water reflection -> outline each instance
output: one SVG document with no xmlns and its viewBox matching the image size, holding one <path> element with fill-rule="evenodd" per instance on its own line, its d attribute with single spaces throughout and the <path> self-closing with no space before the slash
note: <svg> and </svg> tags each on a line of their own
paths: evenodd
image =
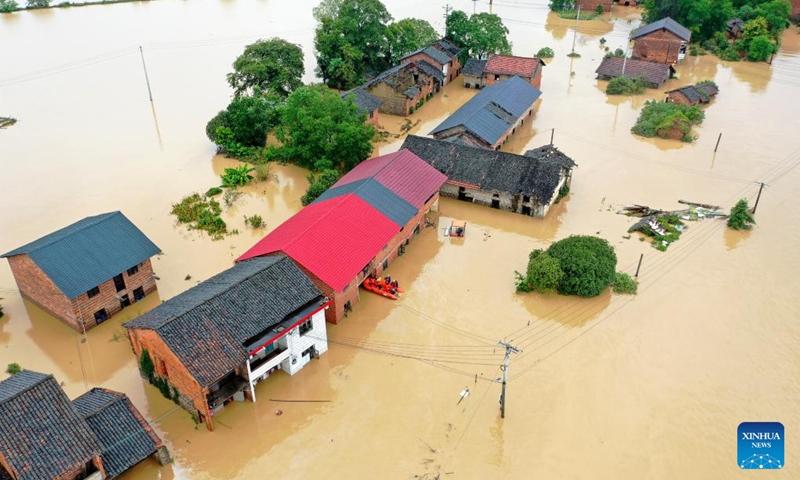
<svg viewBox="0 0 800 480">
<path fill-rule="evenodd" d="M 522 303 L 533 318 L 546 320 L 557 323 L 566 328 L 575 328 L 584 326 L 589 321 L 598 317 L 609 305 L 613 296 L 609 287 L 601 295 L 591 298 L 584 298 L 561 295 L 555 292 L 540 293 L 534 292 L 518 295 L 518 301 Z M 559 332 L 551 327 L 548 322 L 544 323 L 531 322 L 530 326 L 518 334 L 518 338 L 524 337 L 527 342 L 543 343 Z"/>
<path fill-rule="evenodd" d="M 743 230 L 737 231 L 729 228 L 725 228 L 723 236 L 725 245 L 728 250 L 732 250 L 737 248 L 744 241 L 750 238 L 752 234 L 752 230 Z"/>
</svg>

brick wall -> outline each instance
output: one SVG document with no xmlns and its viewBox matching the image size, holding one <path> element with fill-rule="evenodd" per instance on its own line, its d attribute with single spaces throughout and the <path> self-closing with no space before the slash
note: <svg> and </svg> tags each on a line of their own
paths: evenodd
<svg viewBox="0 0 800 480">
<path fill-rule="evenodd" d="M 462 75 L 465 87 L 470 88 L 482 88 L 485 86 L 485 82 L 483 76 L 476 76 L 465 74 Z"/>
<path fill-rule="evenodd" d="M 87 330 L 97 325 L 94 313 L 104 308 L 110 317 L 122 310 L 121 304 L 117 296 L 122 297 L 127 294 L 131 304 L 135 303 L 133 291 L 137 288 L 142 287 L 147 295 L 157 289 L 150 258 L 138 265 L 138 272 L 130 276 L 126 271 L 122 273 L 126 288 L 117 292 L 113 279 L 106 281 L 99 286 L 100 293 L 91 298 L 85 293 L 71 300 L 72 306 L 78 317 L 84 320 Z"/>
<path fill-rule="evenodd" d="M 483 85 L 488 86 L 506 80 L 512 77 L 512 75 L 495 74 L 487 72 L 483 76 Z M 523 79 L 540 90 L 541 86 L 542 67 L 539 63 L 533 77 L 527 77 L 519 76 Z"/>
<path fill-rule="evenodd" d="M 27 254 L 13 256 L 8 258 L 12 272 L 21 294 L 38 306 L 75 329 L 80 330 L 79 324 L 73 319 L 78 317 L 70 301 L 56 286 L 53 282 L 33 261 Z"/>
<path fill-rule="evenodd" d="M 605 12 L 609 12 L 611 10 L 612 2 L 605 0 L 577 0 L 575 3 L 575 8 L 581 7 L 582 12 L 594 12 L 598 5 L 602 5 Z"/>
<path fill-rule="evenodd" d="M 129 329 L 128 334 L 134 354 L 137 360 L 137 367 L 143 349 L 147 349 L 156 367 L 156 373 L 168 380 L 170 384 L 180 392 L 179 405 L 194 415 L 205 418 L 208 430 L 214 430 L 206 397 L 208 391 L 199 384 L 177 357 L 155 331 L 144 329 Z"/>
<path fill-rule="evenodd" d="M 399 85 L 394 88 L 384 83 L 378 83 L 367 90 L 368 92 L 382 100 L 384 102 L 378 110 L 383 113 L 400 116 L 406 116 L 410 114 L 410 107 L 416 107 L 417 103 L 428 95 L 434 93 L 434 79 L 416 69 L 419 81 L 414 83 L 413 73 L 406 70 L 397 73 Z M 408 98 L 404 93 L 406 89 L 414 85 L 420 86 L 420 93 L 413 98 Z"/>
<path fill-rule="evenodd" d="M 634 40 L 634 44 L 632 58 L 661 63 L 672 64 L 677 63 L 680 47 L 683 42 L 680 38 L 665 30 L 660 30 Z"/>
<path fill-rule="evenodd" d="M 371 124 L 377 127 L 379 123 L 379 109 L 375 109 L 374 111 L 367 114 L 366 123 Z"/>
<path fill-rule="evenodd" d="M 692 104 L 686 96 L 679 92 L 670 92 L 666 98 L 666 102 L 670 103 L 674 103 L 688 106 Z"/>
<path fill-rule="evenodd" d="M 800 14 L 800 0 L 790 0 L 792 7 L 791 11 L 792 15 L 799 14 Z"/>
</svg>

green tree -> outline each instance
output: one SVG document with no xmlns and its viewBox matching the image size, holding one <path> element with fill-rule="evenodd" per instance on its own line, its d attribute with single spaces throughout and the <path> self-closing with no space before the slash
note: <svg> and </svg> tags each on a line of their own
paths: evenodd
<svg viewBox="0 0 800 480">
<path fill-rule="evenodd" d="M 449 15 L 446 24 L 446 37 L 462 48 L 459 58 L 463 64 L 470 58 L 484 58 L 492 53 L 497 53 L 507 55 L 511 54 L 511 44 L 507 38 L 509 32 L 498 15 L 487 13 L 480 13 L 474 14 L 467 19 L 466 14 L 460 11 L 455 11 Z"/>
<path fill-rule="evenodd" d="M 301 203 L 305 206 L 310 204 L 332 186 L 340 179 L 341 175 L 338 170 L 330 169 L 325 169 L 316 174 L 312 173 L 308 175 L 309 187 L 305 194 L 301 198 Z"/>
<path fill-rule="evenodd" d="M 785 0 L 774 0 L 758 5 L 755 10 L 758 16 L 762 17 L 766 20 L 773 38 L 777 38 L 781 32 L 789 26 L 789 19 L 792 9 L 791 4 Z"/>
<path fill-rule="evenodd" d="M 390 64 L 386 55 L 388 48 L 387 32 L 388 24 L 392 19 L 385 6 L 378 0 L 333 0 L 324 2 L 313 11 L 318 23 L 315 35 L 315 50 L 317 54 L 318 73 L 328 85 L 343 89 L 353 87 L 362 81 L 366 72 L 383 72 Z"/>
<path fill-rule="evenodd" d="M 276 137 L 283 144 L 278 149 L 278 157 L 315 171 L 334 169 L 346 172 L 368 157 L 372 151 L 372 140 L 374 136 L 374 127 L 370 124 L 365 124 L 365 115 L 359 113 L 351 97 L 344 101 L 337 94 L 322 84 L 300 88 L 290 95 L 284 107 L 280 125 L 275 130 Z"/>
<path fill-rule="evenodd" d="M 388 50 L 386 56 L 392 64 L 396 63 L 403 55 L 416 50 L 437 40 L 439 37 L 436 31 L 427 21 L 413 18 L 406 18 L 393 23 L 389 25 L 387 30 Z"/>
<path fill-rule="evenodd" d="M 728 227 L 735 230 L 748 230 L 752 228 L 752 224 L 756 223 L 754 218 L 750 212 L 750 209 L 747 200 L 743 198 L 738 201 L 732 209 L 727 224 Z"/>
<path fill-rule="evenodd" d="M 287 97 L 292 91 L 302 85 L 301 78 L 304 72 L 304 57 L 301 47 L 279 38 L 273 38 L 268 40 L 260 40 L 246 47 L 243 53 L 234 61 L 233 66 L 234 71 L 227 75 L 228 81 L 237 96 L 251 94 L 257 89 L 283 97 Z"/>
<path fill-rule="evenodd" d="M 564 274 L 560 266 L 560 262 L 541 249 L 536 249 L 531 252 L 529 256 L 529 261 L 525 277 L 518 275 L 517 282 L 517 292 L 527 292 L 532 291 L 543 292 L 555 289 L 563 278 Z"/>
<path fill-rule="evenodd" d="M 567 295 L 577 295 L 583 297 L 593 297 L 598 295 L 614 281 L 617 258 L 613 248 L 606 240 L 591 236 L 570 236 L 551 245 L 547 251 L 549 255 L 560 262 L 561 269 L 564 274 L 557 288 L 559 293 Z"/>
<path fill-rule="evenodd" d="M 209 139 L 218 145 L 223 145 L 217 134 L 219 127 L 226 127 L 232 132 L 234 141 L 248 147 L 264 147 L 267 134 L 277 124 L 280 118 L 280 110 L 283 100 L 276 94 L 262 95 L 257 88 L 256 95 L 235 97 L 225 110 L 221 111 L 209 121 L 206 127 L 206 132 Z"/>
<path fill-rule="evenodd" d="M 777 52 L 778 48 L 776 44 L 767 36 L 757 36 L 751 41 L 747 50 L 747 59 L 751 61 L 767 61 L 771 55 Z"/>
<path fill-rule="evenodd" d="M 30 8 L 42 8 L 49 7 L 51 2 L 51 0 L 27 0 L 27 7 Z"/>
<path fill-rule="evenodd" d="M 715 32 L 724 31 L 726 21 L 734 16 L 734 10 L 731 0 L 644 0 L 642 4 L 645 11 L 644 19 L 649 23 L 659 20 L 665 17 L 670 17 L 687 28 L 692 32 L 692 41 L 702 41 L 713 37 Z"/>
<path fill-rule="evenodd" d="M 0 0 L 0 13 L 7 13 L 15 11 L 19 9 L 19 4 L 14 0 Z"/>
<path fill-rule="evenodd" d="M 569 10 L 573 9 L 574 5 L 574 0 L 550 0 L 549 5 L 551 11 L 562 11 Z"/>
<path fill-rule="evenodd" d="M 613 284 L 613 290 L 615 293 L 626 294 L 636 294 L 638 290 L 638 281 L 630 276 L 629 274 L 622 272 L 616 272 Z"/>
</svg>

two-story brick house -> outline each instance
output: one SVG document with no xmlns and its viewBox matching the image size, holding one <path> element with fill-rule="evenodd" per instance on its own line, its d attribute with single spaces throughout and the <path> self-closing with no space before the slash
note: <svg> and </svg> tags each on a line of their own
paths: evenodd
<svg viewBox="0 0 800 480">
<path fill-rule="evenodd" d="M 673 65 L 684 58 L 691 38 L 691 31 L 669 17 L 657 21 L 638 28 L 630 34 L 634 44 L 632 58 L 636 59 Z"/>
<path fill-rule="evenodd" d="M 142 299 L 157 288 L 150 258 L 161 250 L 120 212 L 116 211 L 86 218 L 0 256 L 8 260 L 21 295 L 78 331 L 93 328 L 124 308 Z"/>
<path fill-rule="evenodd" d="M 405 150 L 364 161 L 344 176 L 314 202 L 276 228 L 241 256 L 238 261 L 268 255 L 287 255 L 332 302 L 325 315 L 328 322 L 338 323 L 359 299 L 359 286 L 370 275 L 381 276 L 393 261 L 403 254 L 407 245 L 424 227 L 424 215 L 438 204 L 438 190 L 447 178 L 415 155 Z"/>
<path fill-rule="evenodd" d="M 440 39 L 427 46 L 406 55 L 399 60 L 401 64 L 418 62 L 421 61 L 433 66 L 441 71 L 442 75 L 442 85 L 446 85 L 455 79 L 461 72 L 461 65 L 458 56 L 461 49 L 445 39 Z"/>
<path fill-rule="evenodd" d="M 360 88 L 380 100 L 379 112 L 387 114 L 401 116 L 406 116 L 412 113 L 441 88 L 444 76 L 440 70 L 424 61 L 417 61 L 398 65 L 383 72 L 364 84 Z"/>
<path fill-rule="evenodd" d="M 508 79 L 514 76 L 519 77 L 538 89 L 541 88 L 542 71 L 545 64 L 540 58 L 492 54 L 486 60 L 472 59 L 468 61 L 463 70 L 464 83 L 467 88 L 482 88 Z"/>
</svg>

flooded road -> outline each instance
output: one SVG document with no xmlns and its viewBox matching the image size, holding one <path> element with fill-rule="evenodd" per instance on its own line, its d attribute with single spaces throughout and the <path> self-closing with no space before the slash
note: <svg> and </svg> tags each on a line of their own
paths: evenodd
<svg viewBox="0 0 800 480">
<path fill-rule="evenodd" d="M 16 362 L 26 368 L 54 373 L 71 398 L 98 384 L 126 392 L 169 444 L 176 462 L 163 468 L 148 460 L 124 475 L 124 479 L 251 479 L 268 473 L 273 478 L 434 478 L 518 478 L 673 479 L 746 478 L 736 466 L 736 427 L 743 421 L 782 421 L 788 433 L 785 471 L 772 473 L 777 478 L 797 478 L 800 382 L 800 308 L 795 300 L 800 286 L 800 212 L 793 206 L 800 186 L 797 93 L 800 82 L 800 30 L 788 29 L 773 64 L 727 63 L 710 56 L 688 58 L 677 67 L 678 78 L 640 97 L 606 97 L 593 73 L 603 55 L 600 38 L 612 49 L 624 47 L 628 32 L 639 24 L 636 8 L 615 7 L 610 20 L 574 23 L 548 14 L 545 2 L 498 0 L 492 8 L 507 22 L 516 55 L 530 55 L 547 45 L 557 52 L 544 69 L 541 98 L 531 121 L 502 148 L 516 154 L 549 142 L 554 129 L 555 144 L 578 163 L 571 192 L 543 221 L 443 198 L 436 228 L 426 228 L 389 272 L 406 285 L 408 293 L 396 304 L 365 293 L 347 320 L 329 328 L 330 351 L 291 378 L 281 372 L 258 386 L 258 403 L 231 404 L 214 420 L 220 427 L 210 434 L 141 380 L 121 323 L 226 268 L 259 238 L 297 211 L 307 185 L 302 168 L 274 165 L 272 179 L 249 186 L 222 218 L 241 233 L 216 242 L 176 225 L 168 210 L 185 195 L 216 185 L 224 168 L 236 162 L 216 156 L 203 131 L 206 121 L 230 100 L 225 75 L 245 44 L 277 35 L 304 46 L 307 81 L 313 81 L 313 21 L 309 4 L 245 0 L 166 1 L 16 13 L 0 17 L 0 115 L 20 118 L 16 125 L 0 132 L 0 170 L 4 199 L 0 214 L 0 251 L 6 251 L 88 215 L 120 209 L 165 252 L 154 260 L 160 292 L 86 334 L 89 342 L 20 297 L 6 262 L 0 263 L 0 294 L 6 315 L 0 321 L 0 365 Z M 607 293 L 591 300 L 514 293 L 513 272 L 525 268 L 528 252 L 571 234 L 598 234 L 616 246 L 620 270 L 633 273 L 643 252 L 640 293 L 632 298 Z M 757 182 L 766 181 L 752 233 L 729 232 L 721 221 L 696 223 L 664 254 L 625 234 L 632 220 L 614 213 L 621 203 L 677 209 L 678 198 L 730 207 L 739 197 L 756 198 Z M 709 77 L 721 87 L 691 145 L 632 136 L 629 131 L 646 99 L 662 99 L 664 91 Z M 411 133 L 425 135 L 474 93 L 454 82 L 411 117 Z M 394 17 L 419 16 L 442 30 L 442 2 L 405 2 L 385 1 Z M 500 338 L 524 350 L 511 361 L 506 419 L 499 419 Z M 442 228 L 454 218 L 469 222 L 464 240 L 444 238 Z M 149 104 L 137 45 L 143 45 L 155 100 Z M 264 217 L 268 227 L 257 232 L 244 225 L 243 216 L 256 213 Z M 398 133 L 403 119 L 381 115 L 382 126 Z M 402 137 L 375 145 L 382 154 L 400 148 Z M 471 13 L 474 3 L 460 0 L 450 5 Z M 574 38 L 580 58 L 568 59 Z M 467 386 L 471 394 L 459 404 L 459 393 Z M 285 403 L 293 399 L 330 402 Z"/>
</svg>

